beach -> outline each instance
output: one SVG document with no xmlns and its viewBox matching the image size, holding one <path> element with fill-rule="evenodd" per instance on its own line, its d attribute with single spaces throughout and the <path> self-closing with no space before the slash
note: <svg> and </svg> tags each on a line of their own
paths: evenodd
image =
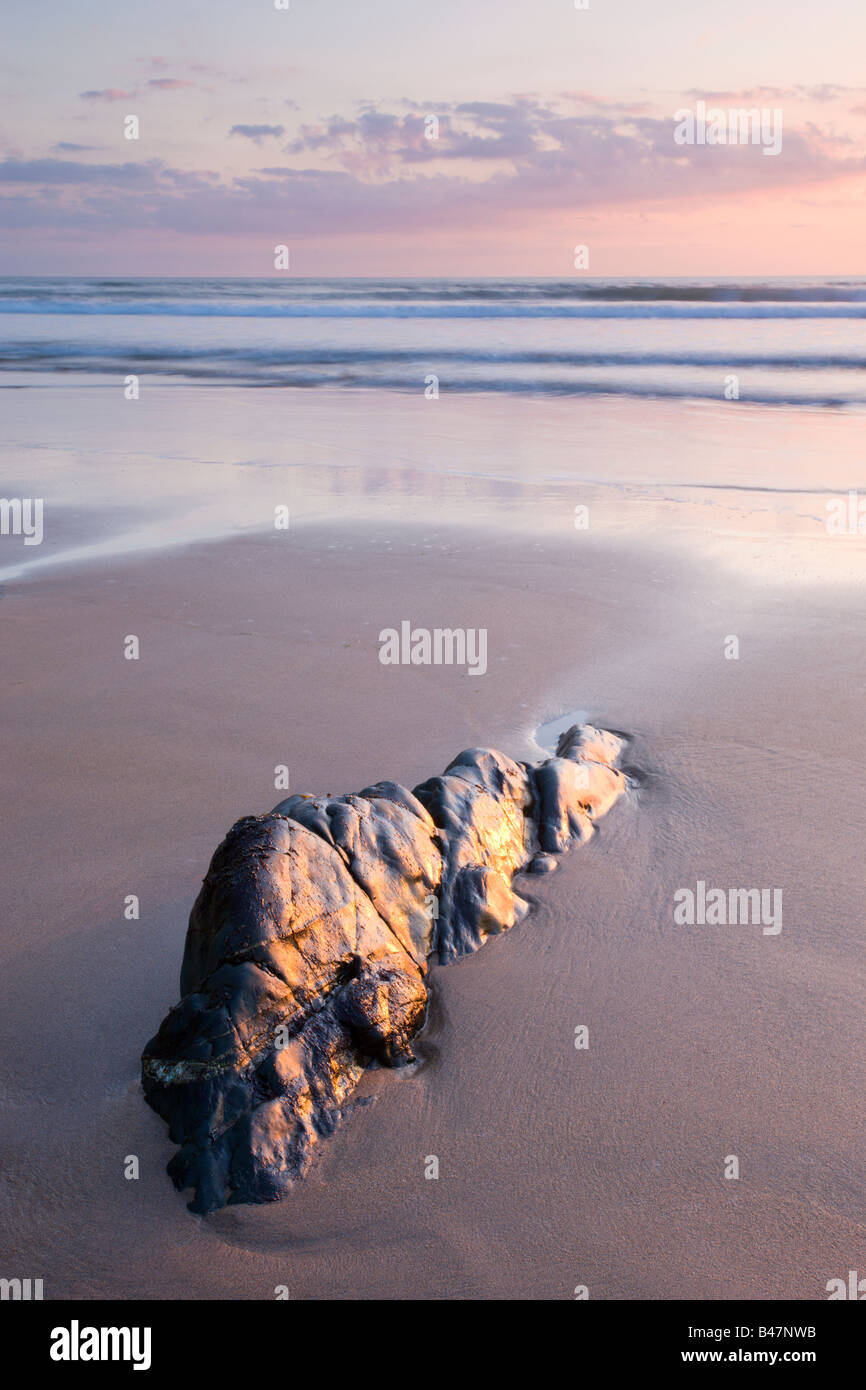
<svg viewBox="0 0 866 1390">
<path fill-rule="evenodd" d="M 724 17 L 684 4 L 436 5 L 153 0 L 141 10 L 90 0 L 83 6 L 6 6 L 0 104 L 0 946 L 0 1296 L 23 1364 L 109 1363 L 202 1381 L 275 1373 L 288 1303 L 578 1303 L 583 1348 L 620 1375 L 689 1364 L 848 1364 L 858 1348 L 823 1302 L 866 1300 L 866 720 L 866 272 L 863 265 L 866 13 L 844 0 L 815 11 L 772 0 Z M 244 1302 L 240 1338 L 216 1322 L 234 1301 Z"/>
<path fill-rule="evenodd" d="M 862 485 L 857 412 L 699 401 L 418 393 L 151 383 L 131 402 L 114 380 L 8 376 L 5 492 L 44 480 L 46 536 L 41 548 L 2 538 L 3 758 L 8 809 L 2 890 L 3 1264 L 45 1279 L 45 1298 L 268 1299 L 283 1284 L 292 1298 L 572 1298 L 578 1285 L 599 1299 L 823 1299 L 827 1280 L 863 1265 L 864 920 L 863 537 L 827 532 L 827 504 Z M 634 789 L 549 877 L 519 879 L 531 914 L 466 960 L 433 969 L 431 1011 L 410 1073 L 370 1070 L 358 1090 L 374 1101 L 349 1115 L 286 1202 L 192 1217 L 164 1171 L 174 1147 L 140 1093 L 140 1051 L 175 1001 L 187 917 L 214 848 L 234 821 L 276 803 L 275 768 L 286 766 L 291 792 L 348 793 L 385 778 L 413 787 L 470 746 L 537 760 L 539 727 L 572 713 L 625 735 Z M 487 629 L 487 669 L 381 664 L 378 634 L 401 624 Z M 783 925 L 675 923 L 673 895 L 698 884 L 782 890 Z M 128 894 L 140 900 L 138 921 L 123 916 Z M 138 660 L 123 657 L 129 634 L 139 637 Z M 439 1157 L 439 1179 L 424 1178 L 428 1155 Z M 272 522 L 279 505 L 292 514 L 287 530 Z M 128 1156 L 139 1158 L 139 1178 L 123 1177 Z"/>
</svg>

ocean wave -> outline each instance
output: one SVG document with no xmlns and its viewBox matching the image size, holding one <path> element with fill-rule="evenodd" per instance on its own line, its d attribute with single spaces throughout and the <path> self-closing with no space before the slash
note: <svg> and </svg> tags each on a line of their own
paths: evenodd
<svg viewBox="0 0 866 1390">
<path fill-rule="evenodd" d="M 159 315 L 171 317 L 378 317 L 495 317 L 860 317 L 866 314 L 866 278 L 808 277 L 785 279 L 605 279 L 597 277 L 494 279 L 480 278 L 442 279 L 294 279 L 275 276 L 266 278 L 0 277 L 0 313 L 71 315 Z"/>
<path fill-rule="evenodd" d="M 389 278 L 347 277 L 294 279 L 283 277 L 0 277 L 0 298 L 77 298 L 100 297 L 114 299 L 286 298 L 298 295 L 319 300 L 367 299 L 398 302 L 404 300 L 458 301 L 465 299 L 513 301 L 520 298 L 643 301 L 795 301 L 860 302 L 866 299 L 866 278 L 816 277 L 719 279 L 673 277 L 669 279 L 605 278 L 579 275 L 565 278 L 526 277 L 503 279 L 482 277 L 440 278 Z"/>
<path fill-rule="evenodd" d="M 414 301 L 410 302 L 346 301 L 338 302 L 301 301 L 232 303 L 220 300 L 82 300 L 41 298 L 0 298 L 0 315 L 93 316 L 148 316 L 192 318 L 311 319 L 663 319 L 866 319 L 866 301 L 834 302 L 760 302 L 592 301 L 574 298 L 557 302 Z"/>
<path fill-rule="evenodd" d="M 648 368 L 655 367 L 747 369 L 752 368 L 785 371 L 820 370 L 866 371 L 866 353 L 749 351 L 737 350 L 584 351 L 519 349 L 514 351 L 449 348 L 431 344 L 428 348 L 284 347 L 245 346 L 232 348 L 181 347 L 172 343 L 146 344 L 51 341 L 23 341 L 15 345 L 0 346 L 0 367 L 38 369 L 41 365 L 64 366 L 69 370 L 113 370 L 117 363 L 142 366 L 158 371 L 198 372 L 198 368 L 224 368 L 228 376 L 246 369 L 305 367 L 309 368 L 389 366 L 400 363 L 425 372 L 448 363 L 478 366 L 536 366 Z"/>
<path fill-rule="evenodd" d="M 313 389 L 324 388 L 382 390 L 416 394 L 423 386 L 426 371 L 397 373 L 374 369 L 363 363 L 300 364 L 290 367 L 255 368 L 251 362 L 245 372 L 241 364 L 197 363 L 161 361 L 153 363 L 152 374 L 157 379 L 201 386 L 240 387 L 263 389 L 288 388 Z M 718 377 L 705 381 L 650 381 L 626 374 L 614 379 L 602 377 L 536 376 L 527 370 L 518 377 L 487 374 L 464 375 L 450 374 L 440 379 L 440 391 L 449 394 L 507 394 L 555 397 L 601 396 L 720 402 L 722 398 Z M 796 389 L 792 381 L 796 373 L 784 373 L 788 380 L 744 385 L 738 405 L 851 408 L 866 409 L 866 382 L 861 391 L 832 389 L 813 375 L 810 389 Z M 0 357 L 0 364 L 34 376 L 49 369 L 54 374 L 81 374 L 110 379 L 114 390 L 118 372 L 114 360 L 84 359 L 71 361 L 21 360 L 3 363 Z"/>
<path fill-rule="evenodd" d="M 0 279 L 0 315 L 5 315 L 0 367 L 7 372 L 111 375 L 133 371 L 169 379 L 255 386 L 352 387 L 415 390 L 431 371 L 441 376 L 443 391 L 621 395 L 719 399 L 723 375 L 747 373 L 740 392 L 752 402 L 862 406 L 866 393 L 866 340 L 860 320 L 866 319 L 866 279 L 713 280 L 491 279 L 355 279 L 329 280 L 178 278 L 17 278 Z"/>
</svg>

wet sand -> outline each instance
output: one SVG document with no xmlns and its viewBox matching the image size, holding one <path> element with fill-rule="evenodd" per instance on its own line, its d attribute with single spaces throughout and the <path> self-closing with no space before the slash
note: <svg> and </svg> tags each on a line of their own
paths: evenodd
<svg viewBox="0 0 866 1390">
<path fill-rule="evenodd" d="M 819 584 L 847 541 L 830 541 L 800 566 L 738 568 L 650 535 L 509 536 L 381 521 L 220 541 L 158 555 L 106 560 L 6 585 L 0 603 L 4 665 L 3 761 L 6 786 L 0 949 L 3 1270 L 45 1279 L 45 1297 L 267 1298 L 283 1283 L 293 1298 L 569 1298 L 584 1283 L 593 1298 L 823 1298 L 826 1281 L 864 1263 L 866 1187 L 862 1158 L 866 978 L 862 851 L 866 810 L 861 686 L 864 622 L 856 565 Z M 626 758 L 645 774 L 637 797 L 610 812 L 593 843 L 567 853 L 554 876 L 521 880 L 535 907 L 527 920 L 465 961 L 434 972 L 432 1013 L 415 1074 L 369 1073 L 362 1087 L 376 1102 L 350 1117 L 287 1203 L 193 1217 L 163 1171 L 174 1146 L 139 1092 L 138 1054 L 177 995 L 186 918 L 212 850 L 236 817 L 274 804 L 274 765 L 288 764 L 291 791 L 346 792 L 386 777 L 412 785 L 473 744 L 534 758 L 533 729 L 572 708 L 633 737 Z M 488 674 L 478 679 L 454 668 L 382 667 L 376 637 L 406 616 L 416 625 L 488 628 Z M 783 888 L 784 930 L 768 937 L 757 926 L 675 926 L 673 893 L 696 883 Z M 140 636 L 141 660 L 123 660 L 124 636 Z M 141 920 L 124 921 L 124 897 L 140 897 Z M 727 635 L 740 636 L 740 660 L 724 660 Z M 590 1027 L 589 1052 L 573 1048 L 578 1024 Z M 123 1179 L 126 1156 L 139 1156 L 140 1180 Z M 439 1157 L 439 1181 L 424 1180 L 425 1157 Z M 739 1181 L 722 1175 L 729 1154 L 740 1158 Z"/>
</svg>

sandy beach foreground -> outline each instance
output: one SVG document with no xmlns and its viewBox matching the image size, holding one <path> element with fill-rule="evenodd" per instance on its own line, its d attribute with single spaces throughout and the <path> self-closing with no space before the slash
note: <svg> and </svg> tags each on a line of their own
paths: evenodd
<svg viewBox="0 0 866 1390">
<path fill-rule="evenodd" d="M 860 691 L 865 619 L 854 575 L 818 585 L 763 564 L 753 573 L 648 536 L 531 536 L 372 522 L 229 539 L 158 555 L 107 559 L 6 584 L 0 603 L 6 691 L 2 747 L 9 819 L 3 853 L 0 1092 L 6 1148 L 1 1188 L 4 1265 L 45 1280 L 45 1297 L 268 1298 L 283 1284 L 293 1298 L 569 1298 L 580 1284 L 595 1298 L 824 1298 L 827 1281 L 863 1264 L 866 1230 L 862 1143 L 866 929 L 862 913 L 866 765 Z M 193 1217 L 163 1171 L 173 1146 L 140 1094 L 139 1053 L 177 994 L 186 918 L 213 849 L 236 817 L 274 805 L 274 767 L 286 764 L 292 791 L 348 792 L 385 777 L 412 785 L 470 745 L 492 745 L 517 758 L 537 758 L 534 729 L 571 709 L 631 736 L 627 759 L 644 773 L 640 788 L 551 877 L 522 880 L 532 914 L 473 957 L 433 972 L 433 1008 L 415 1073 L 368 1072 L 361 1089 L 376 1100 L 345 1123 L 287 1202 Z M 444 624 L 487 628 L 487 671 L 380 664 L 377 634 L 406 620 L 429 629 Z M 783 891 L 783 929 L 674 923 L 674 893 L 697 884 Z M 140 660 L 123 660 L 126 635 L 140 637 Z M 140 921 L 123 919 L 128 894 L 140 898 Z M 439 1157 L 439 1180 L 424 1179 L 426 1156 Z M 589 1051 L 574 1049 L 577 1026 L 589 1027 Z M 128 1155 L 140 1160 L 138 1181 L 123 1178 Z M 739 1157 L 740 1179 L 724 1178 L 727 1156 Z M 730 635 L 739 637 L 739 660 L 723 655 Z"/>
</svg>

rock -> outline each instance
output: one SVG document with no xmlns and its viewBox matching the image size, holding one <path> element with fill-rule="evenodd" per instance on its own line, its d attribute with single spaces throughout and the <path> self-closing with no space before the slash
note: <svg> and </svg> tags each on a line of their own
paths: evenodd
<svg viewBox="0 0 866 1390">
<path fill-rule="evenodd" d="M 625 778 L 615 765 L 623 742 L 613 734 L 578 725 L 561 737 L 556 756 L 533 767 L 486 748 L 463 751 L 444 772 L 412 790 L 384 781 L 348 797 L 290 796 L 268 814 L 238 820 L 215 853 L 190 917 L 181 972 L 181 999 L 142 1054 L 142 1079 L 146 1099 L 168 1124 L 171 1139 L 181 1147 L 168 1167 L 177 1188 L 195 1188 L 191 1211 L 207 1212 L 230 1203 L 280 1200 L 309 1168 L 315 1147 L 344 1118 L 359 1078 L 372 1062 L 394 1068 L 413 1060 L 412 1041 L 426 1017 L 428 961 L 433 954 L 443 964 L 477 950 L 489 936 L 510 929 L 528 910 L 511 885 L 517 871 L 548 872 L 557 866 L 551 855 L 592 834 L 595 822 L 625 790 Z"/>
<path fill-rule="evenodd" d="M 558 862 L 553 856 L 545 854 L 540 854 L 535 856 L 528 866 L 527 873 L 535 875 L 541 875 L 554 872 L 558 866 Z"/>
</svg>

